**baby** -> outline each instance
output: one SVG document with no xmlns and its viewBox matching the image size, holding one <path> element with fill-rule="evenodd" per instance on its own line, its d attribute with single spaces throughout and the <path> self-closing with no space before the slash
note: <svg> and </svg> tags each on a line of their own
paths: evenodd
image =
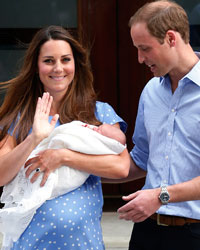
<svg viewBox="0 0 200 250">
<path fill-rule="evenodd" d="M 4 235 L 6 242 L 16 241 L 27 227 L 31 220 L 37 208 L 39 208 L 45 201 L 74 190 L 84 183 L 89 176 L 89 174 L 66 166 L 62 166 L 50 174 L 44 186 L 42 188 L 40 185 L 42 179 L 43 173 L 41 172 L 37 180 L 32 184 L 25 176 L 25 170 L 23 166 L 17 176 L 8 185 L 4 186 L 1 201 L 5 206 L 0 211 L 0 230 Z M 42 150 L 51 149 L 67 148 L 81 153 L 98 155 L 105 154 L 120 154 L 126 147 L 126 138 L 124 134 L 120 129 L 108 124 L 103 124 L 98 127 L 78 121 L 73 121 L 73 122 L 56 127 L 49 136 L 40 143 L 33 151 L 28 158 L 28 159 L 32 158 Z"/>
<path fill-rule="evenodd" d="M 99 133 L 105 136 L 113 139 L 116 140 L 125 146 L 126 144 L 126 137 L 125 135 L 120 129 L 109 124 L 103 124 L 99 126 L 92 126 L 91 128 L 91 125 L 86 124 L 82 126 L 84 126 L 90 128 Z"/>
</svg>

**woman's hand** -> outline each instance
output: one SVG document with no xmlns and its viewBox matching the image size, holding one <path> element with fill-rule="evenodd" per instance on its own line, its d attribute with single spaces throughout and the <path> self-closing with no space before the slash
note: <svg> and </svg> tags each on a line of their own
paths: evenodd
<svg viewBox="0 0 200 250">
<path fill-rule="evenodd" d="M 37 179 L 42 172 L 43 176 L 40 186 L 44 186 L 51 172 L 55 171 L 55 169 L 59 168 L 61 165 L 60 158 L 61 160 L 60 153 L 59 155 L 60 151 L 59 149 L 49 149 L 39 152 L 37 156 L 30 159 L 26 162 L 24 167 L 26 168 L 27 167 L 26 175 L 27 179 L 31 174 L 33 172 L 35 172 L 30 180 L 32 183 L 37 180 Z M 39 168 L 40 171 L 35 171 Z"/>
<path fill-rule="evenodd" d="M 47 137 L 51 133 L 54 128 L 59 116 L 58 114 L 54 115 L 54 116 L 49 124 L 49 120 L 48 122 L 50 110 L 52 104 L 53 98 L 49 93 L 44 93 L 43 96 L 38 98 L 38 100 L 35 113 L 34 120 L 32 128 L 32 133 L 35 139 L 40 142 L 42 140 Z"/>
</svg>

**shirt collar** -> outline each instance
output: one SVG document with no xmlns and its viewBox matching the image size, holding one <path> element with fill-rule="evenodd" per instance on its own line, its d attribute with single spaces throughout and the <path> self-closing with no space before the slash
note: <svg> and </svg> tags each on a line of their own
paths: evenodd
<svg viewBox="0 0 200 250">
<path fill-rule="evenodd" d="M 189 79 L 199 86 L 200 86 L 200 59 L 191 70 L 184 78 L 188 78 Z M 199 58 L 199 53 L 198 56 Z"/>
<path fill-rule="evenodd" d="M 183 79 L 189 79 L 193 82 L 199 86 L 200 86 L 200 60 L 199 60 L 189 72 L 181 79 L 185 80 Z M 169 77 L 169 76 L 167 73 L 165 76 L 161 76 L 160 79 L 160 83 L 163 84 Z M 200 52 L 195 52 L 196 55 L 200 58 Z"/>
</svg>

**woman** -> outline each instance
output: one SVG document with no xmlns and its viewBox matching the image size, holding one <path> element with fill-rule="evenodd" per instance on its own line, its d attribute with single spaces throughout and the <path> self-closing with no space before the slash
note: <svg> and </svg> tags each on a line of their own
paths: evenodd
<svg viewBox="0 0 200 250">
<path fill-rule="evenodd" d="M 77 120 L 95 125 L 102 123 L 109 123 L 115 126 L 120 126 L 123 131 L 127 126 L 108 104 L 96 101 L 96 97 L 93 87 L 93 79 L 89 64 L 88 56 L 85 50 L 65 29 L 55 26 L 50 26 L 39 31 L 34 37 L 27 51 L 21 71 L 17 77 L 3 84 L 8 91 L 0 111 L 0 125 L 2 129 L 0 136 L 1 143 L 0 156 L 0 186 L 6 185 L 15 177 L 31 152 L 43 138 L 47 137 L 55 126 Z M 103 202 L 101 185 L 99 176 L 110 178 L 122 178 L 128 176 L 129 166 L 129 159 L 127 150 L 116 156 L 110 155 L 98 156 L 86 155 L 65 149 L 47 149 L 27 162 L 27 178 L 32 173 L 31 182 L 35 181 L 43 171 L 42 187 L 51 172 L 64 165 L 87 172 L 91 174 L 87 180 L 80 188 L 51 200 L 46 201 L 36 212 L 31 222 L 12 249 L 104 249 L 100 222 Z M 36 171 L 39 167 L 40 171 Z"/>
</svg>

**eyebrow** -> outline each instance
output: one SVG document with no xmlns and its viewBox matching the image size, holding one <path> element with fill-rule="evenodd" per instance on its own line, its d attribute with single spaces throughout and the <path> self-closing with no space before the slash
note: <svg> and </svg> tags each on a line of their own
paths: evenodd
<svg viewBox="0 0 200 250">
<path fill-rule="evenodd" d="M 65 54 L 67 55 L 62 55 L 61 58 L 69 56 L 72 56 L 72 54 Z M 50 56 L 46 55 L 48 56 L 43 56 L 43 58 L 55 58 L 52 56 Z"/>
<path fill-rule="evenodd" d="M 144 44 L 141 44 L 137 46 L 141 48 L 142 47 L 149 47 L 149 46 Z"/>
</svg>

